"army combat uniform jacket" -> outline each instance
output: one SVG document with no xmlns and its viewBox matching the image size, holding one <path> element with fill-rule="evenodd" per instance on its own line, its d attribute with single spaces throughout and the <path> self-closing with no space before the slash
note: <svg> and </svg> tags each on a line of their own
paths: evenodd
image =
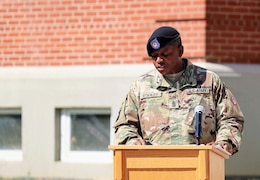
<svg viewBox="0 0 260 180">
<path fill-rule="evenodd" d="M 182 145 L 193 144 L 196 142 L 195 133 L 195 114 L 194 110 L 196 106 L 201 105 L 205 108 L 202 118 L 202 126 L 200 143 L 205 144 L 211 142 L 220 142 L 224 141 L 229 143 L 232 147 L 232 153 L 238 152 L 242 137 L 244 118 L 239 106 L 235 98 L 231 92 L 216 74 L 203 68 L 194 65 L 186 59 L 183 59 L 186 65 L 184 72 L 177 78 L 175 82 L 170 82 L 161 74 L 155 69 L 141 76 L 131 85 L 130 90 L 126 98 L 123 102 L 115 125 L 115 136 L 117 144 L 125 144 L 130 145 L 139 139 L 144 139 L 145 141 L 155 145 Z"/>
</svg>

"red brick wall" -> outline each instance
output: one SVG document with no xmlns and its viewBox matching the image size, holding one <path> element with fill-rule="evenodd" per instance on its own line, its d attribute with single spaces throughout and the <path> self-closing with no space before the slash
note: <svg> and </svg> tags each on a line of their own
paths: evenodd
<svg viewBox="0 0 260 180">
<path fill-rule="evenodd" d="M 110 0 L 0 0 L 0 50 L 1 54 L 0 61 L 0 66 L 44 66 L 106 64 L 114 64 L 147 63 L 146 44 L 148 38 L 154 29 L 162 25 L 168 25 L 176 27 L 182 35 L 183 42 L 185 47 L 185 56 L 195 60 L 199 59 L 203 60 L 207 57 L 215 57 L 208 59 L 215 61 L 222 62 L 223 55 L 217 57 L 214 50 L 216 45 L 218 54 L 222 49 L 222 45 L 228 50 L 228 45 L 229 41 L 221 39 L 222 35 L 212 27 L 217 25 L 218 21 L 210 19 L 217 14 L 223 15 L 222 8 L 217 9 L 211 1 L 201 0 Z M 240 17 L 240 22 L 245 23 L 242 18 L 255 20 L 249 21 L 251 25 L 250 28 L 244 27 L 235 34 L 231 40 L 235 43 L 240 51 L 234 51 L 234 53 L 240 53 L 238 57 L 253 53 L 254 58 L 259 54 L 259 27 L 254 26 L 259 18 L 259 3 L 252 3 L 247 6 L 247 10 L 242 16 L 240 10 L 248 3 L 236 3 L 244 1 L 242 0 L 228 0 L 235 5 L 232 16 L 226 15 L 225 23 L 231 17 Z M 244 31 L 248 29 L 255 35 L 247 34 L 244 40 L 239 41 L 234 37 L 242 36 Z M 217 39 L 219 45 L 215 44 L 214 35 Z M 217 5 L 222 6 L 226 1 L 219 0 L 222 4 Z M 248 45 L 244 51 L 243 43 Z M 209 16 L 210 24 L 206 24 Z M 245 1 L 252 2 L 256 0 L 243 0 Z M 206 13 L 206 9 L 212 11 Z M 251 13 L 251 9 L 254 9 L 254 13 Z M 230 62 L 236 62 L 232 58 Z M 225 12 L 229 12 L 228 7 Z M 233 32 L 229 32 L 228 37 Z M 227 62 L 224 57 L 223 62 Z M 245 62 L 254 62 L 249 60 Z"/>
<path fill-rule="evenodd" d="M 207 14 L 206 45 L 207 43 L 206 54 L 209 61 L 217 62 L 240 63 L 260 63 L 260 0 L 207 0 Z"/>
</svg>

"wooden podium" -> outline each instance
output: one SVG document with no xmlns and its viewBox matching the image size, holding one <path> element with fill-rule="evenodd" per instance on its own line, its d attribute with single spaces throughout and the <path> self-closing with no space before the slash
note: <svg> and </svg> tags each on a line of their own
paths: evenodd
<svg viewBox="0 0 260 180">
<path fill-rule="evenodd" d="M 230 157 L 224 150 L 211 146 L 197 146 L 193 145 L 183 146 L 155 146 L 151 145 L 141 146 L 132 146 L 121 145 L 117 146 L 109 146 L 109 149 L 113 151 L 114 155 L 114 179 L 117 180 L 225 180 L 225 166 L 224 161 Z"/>
</svg>

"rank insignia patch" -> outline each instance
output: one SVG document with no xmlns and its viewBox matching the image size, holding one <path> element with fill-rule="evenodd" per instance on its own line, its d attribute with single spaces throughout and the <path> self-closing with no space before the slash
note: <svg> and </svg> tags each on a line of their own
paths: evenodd
<svg viewBox="0 0 260 180">
<path fill-rule="evenodd" d="M 153 39 L 150 43 L 150 44 L 152 47 L 152 48 L 156 50 L 160 48 L 160 44 L 158 40 L 157 39 L 156 37 L 155 39 Z"/>
</svg>

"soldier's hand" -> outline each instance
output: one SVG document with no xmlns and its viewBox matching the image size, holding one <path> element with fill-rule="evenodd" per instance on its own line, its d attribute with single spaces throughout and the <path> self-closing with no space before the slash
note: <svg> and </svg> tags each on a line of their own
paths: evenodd
<svg viewBox="0 0 260 180">
<path fill-rule="evenodd" d="M 134 145 L 146 145 L 145 141 L 142 139 L 137 139 L 134 143 Z"/>
<path fill-rule="evenodd" d="M 230 153 L 232 153 L 232 147 L 228 142 L 222 141 L 218 143 L 214 142 L 207 143 L 206 145 L 217 146 L 221 147 L 222 149 Z"/>
<path fill-rule="evenodd" d="M 228 152 L 232 153 L 232 146 L 227 142 L 223 142 L 219 143 L 220 147 L 227 151 Z"/>
</svg>

